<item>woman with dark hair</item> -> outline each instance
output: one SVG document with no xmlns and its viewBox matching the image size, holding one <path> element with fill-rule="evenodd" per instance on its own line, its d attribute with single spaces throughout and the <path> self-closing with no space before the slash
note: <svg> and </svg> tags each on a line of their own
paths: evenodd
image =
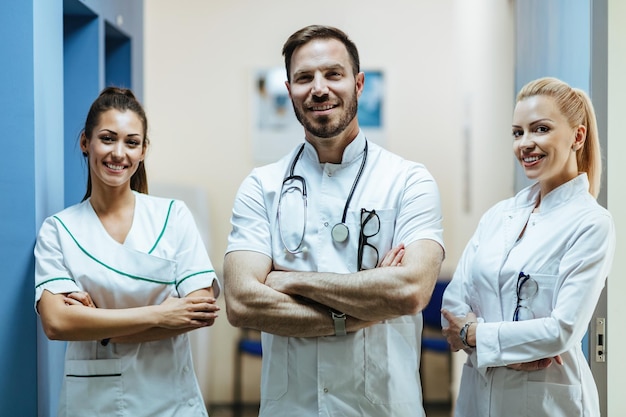
<svg viewBox="0 0 626 417">
<path fill-rule="evenodd" d="M 536 182 L 511 198 L 497 204 L 484 214 L 476 231 L 465 249 L 452 280 L 445 291 L 442 310 L 444 332 L 453 350 L 464 349 L 469 355 L 464 367 L 455 413 L 457 417 L 487 417 L 510 416 L 551 417 L 600 416 L 597 388 L 583 352 L 581 343 L 610 270 L 615 248 L 615 230 L 611 214 L 596 202 L 600 187 L 601 162 L 599 139 L 593 107 L 587 94 L 555 78 L 542 78 L 529 82 L 518 94 L 512 122 L 513 152 L 528 178 Z"/>
<path fill-rule="evenodd" d="M 215 302 L 220 290 L 218 281 L 190 211 L 182 201 L 149 196 L 144 161 L 148 144 L 147 121 L 143 108 L 129 89 L 106 88 L 90 107 L 79 145 L 88 162 L 89 178 L 84 200 L 46 219 L 41 227 L 35 248 L 36 266 L 36 308 L 48 339 L 68 341 L 59 416 L 207 416 L 206 408 L 195 376 L 187 332 L 214 324 L 219 308 Z"/>
</svg>

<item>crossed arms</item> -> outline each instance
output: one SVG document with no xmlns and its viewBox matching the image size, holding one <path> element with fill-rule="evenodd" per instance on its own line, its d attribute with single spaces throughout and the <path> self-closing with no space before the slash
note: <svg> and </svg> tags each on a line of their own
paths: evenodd
<svg viewBox="0 0 626 417">
<path fill-rule="evenodd" d="M 233 326 L 251 328 L 282 336 L 303 337 L 328 336 L 334 334 L 334 326 L 328 310 L 333 309 L 347 314 L 346 327 L 349 333 L 384 320 L 419 313 L 428 303 L 443 261 L 443 250 L 437 242 L 425 239 L 416 241 L 406 246 L 400 245 L 389 252 L 377 268 L 348 274 L 341 274 L 321 272 L 272 271 L 272 260 L 266 255 L 250 251 L 234 251 L 226 255 L 224 266 L 225 293 L 228 319 Z"/>
<path fill-rule="evenodd" d="M 97 308 L 87 292 L 79 292 L 64 294 L 54 294 L 48 291 L 44 291 L 37 305 L 45 334 L 52 340 L 81 341 L 109 339 L 116 343 L 135 343 L 159 340 L 175 336 L 195 329 L 213 325 L 219 308 L 215 303 L 212 287 L 191 292 L 187 297 L 181 298 L 170 297 L 160 304 L 133 308 L 113 309 Z"/>
</svg>

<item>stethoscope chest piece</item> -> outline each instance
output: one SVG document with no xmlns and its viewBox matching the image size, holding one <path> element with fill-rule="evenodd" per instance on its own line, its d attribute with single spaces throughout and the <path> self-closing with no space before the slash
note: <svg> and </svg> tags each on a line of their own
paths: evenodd
<svg viewBox="0 0 626 417">
<path fill-rule="evenodd" d="M 333 227 L 331 231 L 331 234 L 334 241 L 338 243 L 341 243 L 346 241 L 349 235 L 349 230 L 346 224 L 342 223 L 338 223 L 333 226 Z"/>
</svg>

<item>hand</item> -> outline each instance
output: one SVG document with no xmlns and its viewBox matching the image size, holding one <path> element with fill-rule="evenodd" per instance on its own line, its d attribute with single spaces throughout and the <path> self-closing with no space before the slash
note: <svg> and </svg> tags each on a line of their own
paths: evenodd
<svg viewBox="0 0 626 417">
<path fill-rule="evenodd" d="M 284 271 L 280 271 L 272 270 L 267 276 L 265 280 L 264 284 L 269 287 L 276 291 L 286 294 L 291 295 L 295 295 L 290 292 L 288 284 L 289 284 L 290 273 Z"/>
<path fill-rule="evenodd" d="M 380 262 L 378 266 L 379 267 L 397 266 L 400 265 L 405 252 L 404 249 L 404 244 L 400 242 L 400 244 L 393 248 L 388 251 Z"/>
<path fill-rule="evenodd" d="M 523 363 L 519 363 L 507 365 L 507 369 L 508 368 L 518 371 L 535 371 L 542 370 L 550 366 L 553 361 L 562 366 L 563 362 L 561 355 L 557 355 L 552 358 L 547 358 L 539 359 L 534 361 Z"/>
<path fill-rule="evenodd" d="M 72 292 L 67 294 L 64 299 L 66 305 L 80 305 L 93 308 L 97 308 L 90 296 L 88 292 L 78 291 L 76 292 Z"/>
<path fill-rule="evenodd" d="M 451 349 L 455 352 L 466 348 L 460 337 L 461 328 L 468 322 L 477 322 L 477 317 L 473 312 L 469 312 L 465 317 L 458 317 L 443 308 L 442 314 L 449 324 L 449 326 L 442 329 L 442 334 L 446 337 Z"/>
<path fill-rule="evenodd" d="M 183 298 L 169 297 L 158 306 L 158 327 L 173 329 L 198 328 L 212 325 L 217 317 L 217 312 L 221 309 L 215 304 L 216 300 L 210 297 L 187 297 Z"/>
</svg>

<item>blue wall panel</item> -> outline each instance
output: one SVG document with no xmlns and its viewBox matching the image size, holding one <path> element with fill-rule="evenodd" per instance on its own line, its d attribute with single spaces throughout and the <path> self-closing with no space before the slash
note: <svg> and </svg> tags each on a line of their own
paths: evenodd
<svg viewBox="0 0 626 417">
<path fill-rule="evenodd" d="M 34 35 L 35 135 L 35 200 L 36 208 L 35 221 L 38 229 L 44 218 L 64 208 L 63 135 L 63 20 L 63 5 L 62 1 L 35 0 L 33 13 Z M 38 416 L 55 416 L 60 390 L 59 384 L 53 381 L 62 374 L 65 342 L 52 342 L 47 339 L 38 324 L 36 340 L 38 365 L 36 381 Z M 32 380 L 29 385 L 29 391 L 33 390 Z M 33 274 L 29 274 L 32 288 Z M 31 288 L 31 301 L 34 292 Z"/>
<path fill-rule="evenodd" d="M 89 107 L 98 94 L 101 88 L 100 78 L 103 55 L 100 46 L 100 22 L 95 14 L 90 16 L 80 15 L 64 15 L 64 90 L 65 156 L 64 166 L 65 174 L 65 207 L 81 201 L 85 191 L 87 178 L 87 168 L 78 141 Z"/>
<path fill-rule="evenodd" d="M 132 89 L 132 68 L 131 39 L 108 23 L 105 26 L 105 86 L 112 86 L 123 87 Z"/>
<path fill-rule="evenodd" d="M 4 156 L 0 165 L 0 261 L 1 271 L 0 311 L 2 318 L 0 323 L 0 414 L 8 416 L 34 416 L 36 412 L 36 392 L 34 383 L 36 376 L 36 319 L 33 309 L 33 263 L 32 254 L 35 232 L 35 204 L 34 181 L 35 170 L 34 149 L 35 140 L 34 117 L 33 50 L 33 3 L 28 1 L 10 2 L 0 2 L 0 53 L 5 64 L 0 65 L 0 78 L 3 88 L 0 98 L 0 124 L 2 128 L 2 152 Z"/>
</svg>

